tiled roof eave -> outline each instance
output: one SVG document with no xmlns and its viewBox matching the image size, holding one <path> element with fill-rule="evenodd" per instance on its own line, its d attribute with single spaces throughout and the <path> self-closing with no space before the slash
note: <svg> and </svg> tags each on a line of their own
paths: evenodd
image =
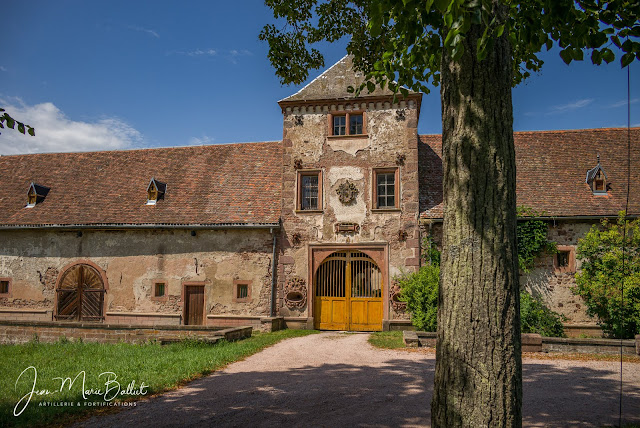
<svg viewBox="0 0 640 428">
<path fill-rule="evenodd" d="M 280 228 L 280 222 L 261 223 L 252 222 L 250 223 L 214 223 L 208 224 L 198 223 L 192 224 L 170 223 L 145 223 L 141 224 L 121 223 L 72 224 L 0 224 L 0 230 L 44 229 L 70 230 L 87 229 L 113 229 L 117 230 L 130 229 L 188 229 L 190 230 L 203 229 L 265 229 Z"/>
</svg>

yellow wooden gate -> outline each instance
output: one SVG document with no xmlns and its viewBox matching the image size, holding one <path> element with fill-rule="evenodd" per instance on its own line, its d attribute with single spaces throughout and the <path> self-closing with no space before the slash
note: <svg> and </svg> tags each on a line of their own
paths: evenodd
<svg viewBox="0 0 640 428">
<path fill-rule="evenodd" d="M 345 251 L 333 253 L 325 259 L 319 267 L 314 278 L 315 291 L 314 310 L 315 327 L 319 329 L 332 330 L 365 331 L 380 331 L 382 327 L 383 307 L 382 302 L 383 276 L 379 268 L 370 257 L 359 251 Z"/>
</svg>

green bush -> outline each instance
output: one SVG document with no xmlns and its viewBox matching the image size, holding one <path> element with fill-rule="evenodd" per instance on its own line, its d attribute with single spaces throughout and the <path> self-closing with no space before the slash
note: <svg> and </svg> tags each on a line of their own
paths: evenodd
<svg viewBox="0 0 640 428">
<path fill-rule="evenodd" d="M 564 337 L 564 330 L 562 322 L 566 319 L 564 316 L 553 311 L 546 306 L 541 301 L 525 291 L 521 291 L 520 296 L 521 329 L 522 333 L 536 333 L 546 337 Z"/>
<path fill-rule="evenodd" d="M 616 224 L 603 219 L 601 227 L 594 225 L 584 237 L 579 240 L 576 255 L 577 259 L 582 261 L 581 271 L 576 274 L 576 286 L 572 291 L 584 299 L 589 315 L 598 317 L 598 323 L 609 336 L 619 338 L 631 338 L 640 331 L 640 220 L 626 221 L 622 211 Z M 626 227 L 626 239 L 622 238 Z M 626 249 L 623 261 L 623 245 Z"/>
<path fill-rule="evenodd" d="M 412 323 L 417 329 L 427 331 L 436 331 L 437 323 L 437 305 L 440 268 L 437 264 L 430 264 L 421 267 L 418 271 L 409 274 L 405 274 L 396 279 L 401 288 L 400 300 L 407 302 L 407 310 L 411 315 L 411 319 Z"/>
</svg>

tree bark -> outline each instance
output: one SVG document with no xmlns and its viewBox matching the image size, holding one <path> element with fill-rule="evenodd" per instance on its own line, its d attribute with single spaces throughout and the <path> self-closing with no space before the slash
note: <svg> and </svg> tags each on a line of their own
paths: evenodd
<svg viewBox="0 0 640 428">
<path fill-rule="evenodd" d="M 443 134 L 444 198 L 445 208 L 438 319 L 437 356 L 432 413 L 432 427 L 521 427 L 522 381 L 519 294 L 516 236 L 515 163 L 511 90 L 512 76 L 512 53 L 506 34 L 496 40 L 486 59 L 480 62 L 476 55 L 476 44 L 482 33 L 480 26 L 473 26 L 465 40 L 465 54 L 457 63 L 443 48 L 441 84 Z"/>
</svg>

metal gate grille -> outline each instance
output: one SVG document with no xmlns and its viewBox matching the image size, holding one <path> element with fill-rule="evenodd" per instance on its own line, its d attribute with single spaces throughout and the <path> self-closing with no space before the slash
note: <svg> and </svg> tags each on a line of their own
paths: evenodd
<svg viewBox="0 0 640 428">
<path fill-rule="evenodd" d="M 96 269 L 88 265 L 76 265 L 67 270 L 63 275 L 57 292 L 58 302 L 56 319 L 61 320 L 100 321 L 103 319 L 104 286 L 101 276 Z"/>
<path fill-rule="evenodd" d="M 380 269 L 370 257 L 359 251 L 335 252 L 327 257 L 318 268 L 314 279 L 315 285 L 315 320 L 316 328 L 334 330 L 381 330 L 382 324 L 382 304 L 383 276 Z"/>
</svg>

